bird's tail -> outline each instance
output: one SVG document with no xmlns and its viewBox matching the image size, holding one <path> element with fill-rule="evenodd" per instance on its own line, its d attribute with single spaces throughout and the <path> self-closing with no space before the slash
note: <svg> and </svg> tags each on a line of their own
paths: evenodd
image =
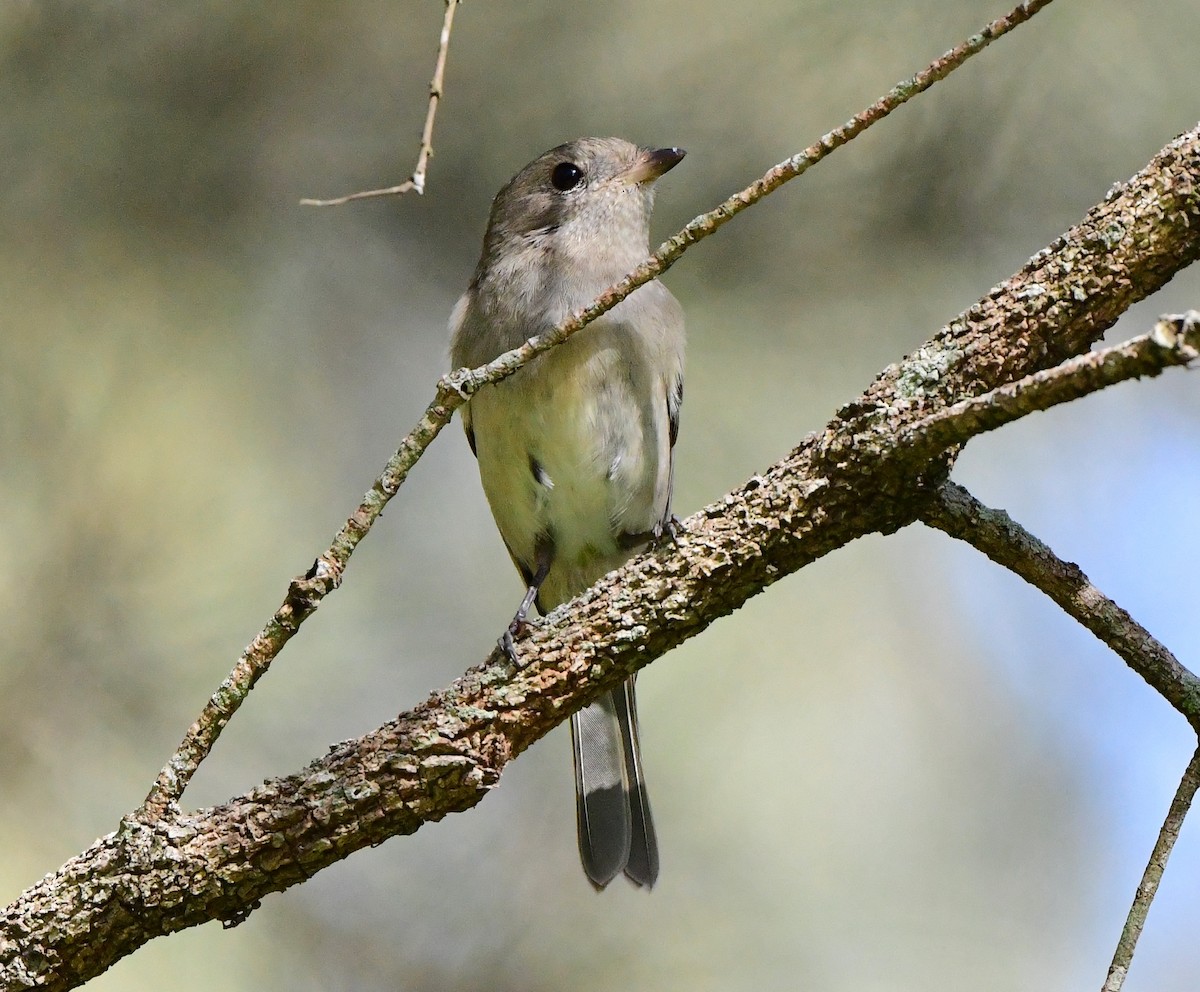
<svg viewBox="0 0 1200 992">
<path fill-rule="evenodd" d="M 633 676 L 617 689 L 571 718 L 576 783 L 579 849 L 585 873 L 596 888 L 603 888 L 622 870 L 635 885 L 651 887 L 658 875 L 657 842 L 641 765 Z"/>
</svg>

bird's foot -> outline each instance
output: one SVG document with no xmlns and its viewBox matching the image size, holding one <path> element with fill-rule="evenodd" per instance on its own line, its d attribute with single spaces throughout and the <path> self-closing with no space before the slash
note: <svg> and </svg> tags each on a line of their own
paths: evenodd
<svg viewBox="0 0 1200 992">
<path fill-rule="evenodd" d="M 514 624 L 507 628 L 498 640 L 498 646 L 510 663 L 514 666 L 519 666 L 519 663 L 515 647 L 514 636 L 520 632 L 519 628 Z"/>
<path fill-rule="evenodd" d="M 517 667 L 521 667 L 521 663 L 518 658 L 515 642 L 515 638 L 520 637 L 529 627 L 534 625 L 526 618 L 514 618 L 497 642 L 500 649 L 511 664 Z"/>
<path fill-rule="evenodd" d="M 681 521 L 674 514 L 670 514 L 651 529 L 651 546 L 658 549 L 663 543 L 664 536 L 669 538 L 675 547 L 679 548 L 679 537 L 683 530 Z"/>
</svg>

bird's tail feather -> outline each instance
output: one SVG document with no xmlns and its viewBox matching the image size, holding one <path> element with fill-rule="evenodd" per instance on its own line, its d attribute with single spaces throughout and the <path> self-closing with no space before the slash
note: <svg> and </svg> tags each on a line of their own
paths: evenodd
<svg viewBox="0 0 1200 992">
<path fill-rule="evenodd" d="M 571 718 L 576 783 L 579 845 L 584 871 L 594 886 L 601 889 L 622 871 L 637 885 L 653 886 L 658 870 L 657 842 L 641 767 L 633 677 L 622 686 Z"/>
<path fill-rule="evenodd" d="M 617 706 L 618 719 L 621 725 L 629 789 L 627 794 L 631 816 L 631 846 L 624 872 L 631 881 L 640 886 L 652 887 L 657 878 L 659 866 L 657 842 L 641 761 L 635 694 L 635 677 L 631 677 L 623 684 L 622 699 Z"/>
</svg>

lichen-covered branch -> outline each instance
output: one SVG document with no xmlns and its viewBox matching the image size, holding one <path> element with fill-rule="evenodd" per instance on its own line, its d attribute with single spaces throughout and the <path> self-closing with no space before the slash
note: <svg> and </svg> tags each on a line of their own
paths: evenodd
<svg viewBox="0 0 1200 992">
<path fill-rule="evenodd" d="M 1193 310 L 1182 314 L 1161 316 L 1151 332 L 1115 346 L 1087 353 L 944 408 L 900 433 L 897 441 L 929 456 L 1038 411 L 1042 411 L 1129 379 L 1157 376 L 1167 368 L 1195 364 L 1200 357 L 1200 311 Z"/>
</svg>

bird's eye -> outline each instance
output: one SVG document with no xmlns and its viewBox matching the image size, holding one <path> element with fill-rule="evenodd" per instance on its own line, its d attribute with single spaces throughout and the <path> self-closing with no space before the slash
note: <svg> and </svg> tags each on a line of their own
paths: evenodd
<svg viewBox="0 0 1200 992">
<path fill-rule="evenodd" d="M 553 168 L 551 175 L 551 183 L 558 190 L 564 192 L 571 190 L 582 184 L 584 177 L 584 172 L 579 166 L 572 162 L 561 162 Z"/>
</svg>

